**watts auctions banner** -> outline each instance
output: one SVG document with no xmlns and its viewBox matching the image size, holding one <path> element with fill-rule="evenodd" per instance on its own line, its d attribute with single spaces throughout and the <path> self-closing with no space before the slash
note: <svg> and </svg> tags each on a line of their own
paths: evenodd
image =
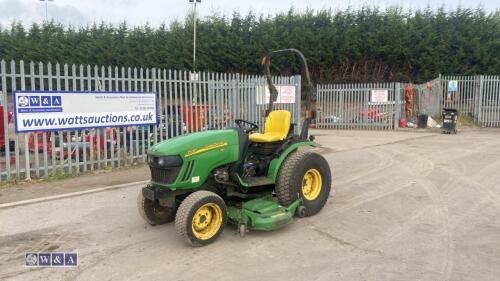
<svg viewBox="0 0 500 281">
<path fill-rule="evenodd" d="M 14 111 L 15 127 L 17 133 L 36 131 L 70 130 L 91 128 L 148 125 L 157 124 L 157 98 L 155 93 L 130 92 L 97 92 L 63 91 L 14 91 Z"/>
</svg>

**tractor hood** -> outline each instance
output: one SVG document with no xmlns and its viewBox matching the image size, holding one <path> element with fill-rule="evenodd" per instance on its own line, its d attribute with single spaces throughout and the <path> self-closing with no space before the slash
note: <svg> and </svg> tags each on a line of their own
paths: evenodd
<svg viewBox="0 0 500 281">
<path fill-rule="evenodd" d="M 159 143 L 151 147 L 147 154 L 156 156 L 179 155 L 184 159 L 203 154 L 206 152 L 218 149 L 223 149 L 238 145 L 238 134 L 236 130 L 232 129 L 226 129 L 222 130 L 214 130 L 195 133 L 179 136 Z"/>
<path fill-rule="evenodd" d="M 190 189 L 199 187 L 205 182 L 209 174 L 216 168 L 237 161 L 239 157 L 239 145 L 238 132 L 235 128 L 222 130 L 206 131 L 180 136 L 164 141 L 153 146 L 148 152 L 148 162 L 150 166 L 152 176 L 151 183 L 157 186 L 173 190 L 180 189 Z M 170 156 L 180 156 L 180 160 L 179 157 L 167 157 Z"/>
</svg>

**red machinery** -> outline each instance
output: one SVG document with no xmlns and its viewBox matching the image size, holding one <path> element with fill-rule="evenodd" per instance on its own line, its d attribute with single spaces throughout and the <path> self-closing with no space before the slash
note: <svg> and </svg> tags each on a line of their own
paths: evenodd
<svg viewBox="0 0 500 281">
<path fill-rule="evenodd" d="M 182 112 L 184 119 L 185 124 L 187 128 L 188 132 L 196 132 L 202 130 L 205 123 L 206 114 L 207 106 L 205 105 L 183 105 L 182 108 Z"/>
<path fill-rule="evenodd" d="M 358 112 L 358 116 L 359 120 L 364 120 L 366 114 L 368 121 L 373 122 L 377 122 L 381 121 L 382 117 L 381 119 L 380 113 L 378 109 L 371 108 L 366 112 L 362 111 Z"/>
<path fill-rule="evenodd" d="M 80 155 L 85 152 L 90 158 L 91 148 L 90 144 L 92 141 L 94 153 L 98 152 L 98 146 L 97 135 L 89 132 L 83 133 L 78 139 L 70 132 L 59 132 L 54 135 L 54 146 L 56 153 L 56 158 L 60 159 L 61 158 L 66 159 L 70 155 L 75 158 L 77 149 L 80 149 Z M 41 154 L 44 150 L 43 145 L 43 132 L 35 132 L 37 133 L 30 133 L 28 145 L 30 153 L 37 151 Z M 116 143 L 117 133 L 115 129 L 107 128 L 105 130 L 106 140 Z M 52 154 L 52 144 L 51 133 L 47 132 L 46 135 L 46 149 L 48 154 Z M 104 153 L 105 140 L 104 135 L 101 134 L 99 144 L 100 152 Z M 66 148 L 68 143 L 68 135 L 70 140 L 69 141 L 72 145 L 71 152 Z M 86 151 L 82 151 L 81 143 L 86 142 Z M 60 134 L 62 134 L 63 145 L 60 144 Z M 35 145 L 35 134 L 38 136 L 38 141 Z"/>
<path fill-rule="evenodd" d="M 34 133 L 30 133 L 28 145 L 29 149 L 30 152 L 34 152 L 36 150 L 39 152 L 43 152 L 43 132 L 38 132 Z M 50 133 L 46 134 L 47 151 L 50 155 L 52 148 L 50 137 Z M 38 142 L 35 146 L 35 136 L 36 134 L 38 138 Z"/>
<path fill-rule="evenodd" d="M 5 151 L 5 146 L 8 142 L 9 144 L 8 138 L 9 137 L 5 135 L 4 118 L 4 108 L 2 107 L 0 107 L 0 149 L 1 151 Z M 12 120 L 13 114 L 12 112 L 8 112 L 8 122 L 9 124 Z"/>
<path fill-rule="evenodd" d="M 6 129 L 4 125 L 5 121 L 4 116 L 4 108 L 0 106 L 0 152 L 5 153 L 6 151 L 6 145 L 8 145 L 10 149 L 10 152 L 13 152 L 15 143 L 14 141 L 9 140 L 9 136 L 5 134 L 5 129 Z M 2 169 L 5 169 L 6 164 L 7 166 L 7 161 L 9 161 L 11 166 L 14 165 L 15 161 L 15 157 L 10 155 L 6 155 L 5 157 L 6 158 L 1 160 L 0 165 Z M 8 118 L 7 123 L 10 123 L 12 120 L 13 114 L 12 112 L 8 112 L 7 117 Z"/>
</svg>

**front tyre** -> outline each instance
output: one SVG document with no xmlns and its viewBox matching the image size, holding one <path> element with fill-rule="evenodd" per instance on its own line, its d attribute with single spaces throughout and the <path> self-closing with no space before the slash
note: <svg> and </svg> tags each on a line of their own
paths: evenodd
<svg viewBox="0 0 500 281">
<path fill-rule="evenodd" d="M 331 189 L 331 173 L 330 168 L 326 160 L 319 154 L 312 150 L 297 151 L 288 156 L 281 166 L 276 185 L 276 192 L 278 200 L 281 205 L 287 206 L 296 200 L 301 197 L 304 208 L 303 215 L 308 216 L 314 215 L 320 211 L 326 203 Z"/>
<path fill-rule="evenodd" d="M 189 244 L 192 246 L 201 246 L 209 244 L 215 241 L 222 232 L 227 222 L 227 211 L 226 206 L 222 198 L 216 194 L 212 192 L 202 190 L 200 191 L 194 192 L 185 198 L 178 209 L 175 220 L 175 225 L 177 233 Z"/>
<path fill-rule="evenodd" d="M 161 206 L 157 200 L 153 201 L 149 199 L 144 197 L 141 189 L 138 195 L 137 200 L 137 205 L 140 216 L 147 222 L 151 225 L 159 225 L 171 222 L 175 219 L 175 213 L 176 209 L 174 205 L 174 207 Z"/>
</svg>

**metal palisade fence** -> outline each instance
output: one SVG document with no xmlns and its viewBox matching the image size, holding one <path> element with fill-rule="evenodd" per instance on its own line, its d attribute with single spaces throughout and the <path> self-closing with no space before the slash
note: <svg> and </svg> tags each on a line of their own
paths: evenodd
<svg viewBox="0 0 500 281">
<path fill-rule="evenodd" d="M 454 108 L 458 110 L 459 114 L 473 117 L 477 123 L 484 127 L 500 127 L 500 75 L 478 75 L 476 76 L 445 76 L 441 77 L 442 98 L 441 103 L 441 108 Z M 455 91 L 450 91 L 449 87 L 450 81 L 456 81 L 457 86 Z"/>
<path fill-rule="evenodd" d="M 473 76 L 441 76 L 437 78 L 422 84 L 401 83 L 358 83 L 348 84 L 342 83 L 321 85 L 317 85 L 317 124 L 318 128 L 349 129 L 365 129 L 390 130 L 398 127 L 400 118 L 412 122 L 417 122 L 418 115 L 426 115 L 439 120 L 444 108 L 450 108 L 457 109 L 461 118 L 470 118 L 477 124 L 484 127 L 500 127 L 500 76 L 485 75 Z M 372 98 L 379 93 L 384 93 L 384 100 L 382 101 Z"/>
<path fill-rule="evenodd" d="M 388 130 L 393 129 L 396 125 L 396 121 L 395 116 L 400 116 L 400 88 L 399 83 L 357 83 L 353 84 L 339 84 L 317 85 L 317 128 L 350 129 Z M 373 99 L 374 92 L 381 93 L 385 99 L 381 100 Z"/>
<path fill-rule="evenodd" d="M 184 134 L 213 129 L 218 129 L 235 126 L 234 120 L 240 118 L 254 122 L 263 127 L 264 119 L 260 113 L 266 108 L 266 82 L 264 77 L 250 75 L 204 72 L 192 73 L 184 71 L 149 68 L 112 67 L 42 63 L 29 63 L 0 60 L 0 91 L 1 95 L 0 118 L 0 180 L 41 178 L 62 172 L 72 174 L 110 167 L 117 167 L 131 165 L 145 160 L 148 148 L 158 142 Z M 158 124 L 153 126 L 106 128 L 69 131 L 36 132 L 15 134 L 13 122 L 13 94 L 14 90 L 59 91 L 102 91 L 157 92 L 159 116 Z M 300 76 L 274 78 L 276 85 L 292 90 L 295 96 L 286 103 L 279 103 L 274 107 L 291 111 L 293 120 L 299 131 L 301 86 Z"/>
</svg>

